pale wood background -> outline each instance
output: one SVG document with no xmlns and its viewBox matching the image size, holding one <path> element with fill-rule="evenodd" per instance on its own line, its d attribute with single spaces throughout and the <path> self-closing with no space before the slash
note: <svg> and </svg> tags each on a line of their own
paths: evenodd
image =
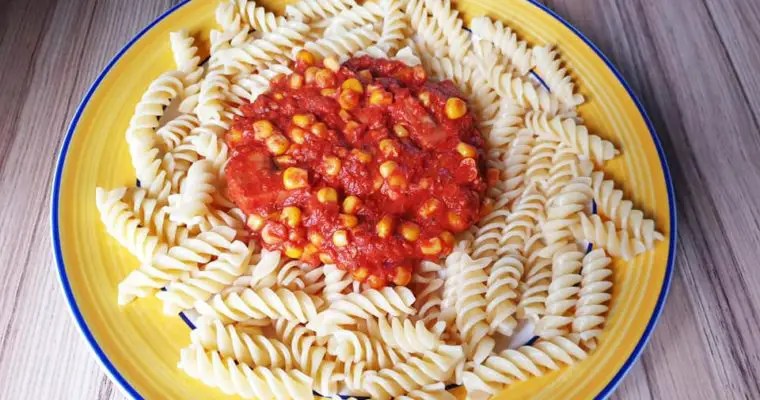
<svg viewBox="0 0 760 400">
<path fill-rule="evenodd" d="M 663 318 L 642 358 L 615 394 L 614 399 L 760 399 L 760 266 L 760 209 L 755 206 L 760 190 L 760 2 L 754 0 L 553 0 L 545 2 L 580 28 L 611 58 L 641 97 L 657 127 L 669 157 L 678 195 L 680 231 L 676 274 Z M 1 0 L 0 11 L 0 399 L 124 399 L 117 388 L 104 376 L 69 314 L 56 277 L 50 243 L 49 196 L 55 157 L 66 126 L 86 89 L 114 53 L 134 34 L 177 0 Z"/>
</svg>

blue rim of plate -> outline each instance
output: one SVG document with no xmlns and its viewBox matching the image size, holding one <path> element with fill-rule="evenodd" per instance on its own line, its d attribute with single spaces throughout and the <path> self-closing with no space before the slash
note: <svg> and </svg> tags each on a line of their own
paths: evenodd
<svg viewBox="0 0 760 400">
<path fill-rule="evenodd" d="M 138 33 L 112 58 L 87 91 L 76 111 L 68 128 L 59 152 L 51 195 L 51 227 L 52 241 L 59 278 L 69 307 L 81 332 L 110 377 L 133 399 L 144 399 L 137 391 L 118 371 L 93 336 L 77 304 L 67 276 L 60 243 L 59 214 L 60 185 L 69 145 L 80 118 L 91 97 L 102 81 L 127 50 L 148 31 L 166 17 L 191 1 L 184 0 L 163 13 Z M 607 399 L 638 359 L 649 340 L 662 312 L 670 287 L 675 264 L 677 232 L 677 215 L 673 183 L 662 144 L 647 113 L 627 82 L 612 63 L 596 45 L 571 24 L 552 10 L 535 0 L 526 0 L 564 25 L 574 33 L 600 57 L 612 72 L 634 102 L 641 116 L 645 121 L 652 139 L 656 147 L 667 188 L 670 213 L 670 231 L 669 252 L 663 284 L 655 307 L 643 334 L 636 346 L 624 364 L 612 379 L 594 399 Z"/>
</svg>

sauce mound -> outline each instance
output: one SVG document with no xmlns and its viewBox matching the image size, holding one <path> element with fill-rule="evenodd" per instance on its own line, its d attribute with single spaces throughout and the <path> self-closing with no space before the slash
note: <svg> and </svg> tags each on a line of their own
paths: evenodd
<svg viewBox="0 0 760 400">
<path fill-rule="evenodd" d="M 451 81 L 429 82 L 422 67 L 411 67 L 399 61 L 359 57 L 340 65 L 329 59 L 324 64 L 315 62 L 310 53 L 299 53 L 292 75 L 275 77 L 269 91 L 244 107 L 225 137 L 232 153 L 226 168 L 229 196 L 248 216 L 248 226 L 264 247 L 313 264 L 334 263 L 340 268 L 351 271 L 354 278 L 376 289 L 391 283 L 406 285 L 420 260 L 436 260 L 452 251 L 454 234 L 464 231 L 477 221 L 484 189 L 482 139 L 461 94 Z"/>
</svg>

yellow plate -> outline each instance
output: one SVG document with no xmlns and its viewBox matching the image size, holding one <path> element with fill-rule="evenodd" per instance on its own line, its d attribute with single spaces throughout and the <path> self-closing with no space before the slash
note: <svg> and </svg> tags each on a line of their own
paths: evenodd
<svg viewBox="0 0 760 400">
<path fill-rule="evenodd" d="M 189 343 L 188 326 L 179 318 L 164 317 L 156 298 L 146 299 L 121 309 L 117 305 L 117 284 L 138 262 L 107 235 L 100 221 L 95 203 L 94 188 L 99 185 L 108 188 L 136 184 L 124 135 L 135 105 L 152 79 L 174 67 L 168 37 L 169 32 L 185 28 L 207 36 L 214 23 L 214 1 L 197 0 L 181 3 L 165 13 L 142 31 L 117 54 L 90 88 L 74 116 L 62 146 L 53 186 L 52 205 L 52 233 L 59 274 L 69 305 L 80 328 L 111 377 L 134 399 L 212 399 L 226 398 L 222 393 L 188 377 L 176 367 L 180 348 Z M 464 0 L 457 3 L 467 18 L 485 13 L 508 23 L 532 43 L 556 43 L 588 102 L 579 109 L 589 129 L 614 142 L 623 153 L 604 168 L 648 214 L 655 216 L 659 229 L 667 237 L 651 252 L 645 253 L 629 263 L 617 262 L 614 267 L 614 289 L 608 321 L 598 348 L 588 359 L 573 367 L 513 385 L 499 395 L 497 399 L 577 399 L 606 398 L 616 387 L 638 357 L 649 338 L 662 309 L 672 276 L 676 231 L 674 195 L 663 151 L 651 124 L 637 100 L 618 72 L 593 44 L 569 24 L 540 4 L 527 0 Z M 264 4 L 280 12 L 285 4 L 270 0 Z"/>
</svg>

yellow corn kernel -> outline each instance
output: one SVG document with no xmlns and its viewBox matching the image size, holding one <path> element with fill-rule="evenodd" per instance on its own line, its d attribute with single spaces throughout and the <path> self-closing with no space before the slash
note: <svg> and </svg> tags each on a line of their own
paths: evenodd
<svg viewBox="0 0 760 400">
<path fill-rule="evenodd" d="M 278 92 L 277 92 L 273 94 L 273 96 L 275 99 L 276 100 L 282 100 L 284 99 L 284 95 L 282 93 Z"/>
<path fill-rule="evenodd" d="M 290 136 L 291 140 L 297 144 L 303 144 L 305 141 L 306 131 L 298 127 L 293 127 L 290 131 Z"/>
<path fill-rule="evenodd" d="M 440 254 L 443 249 L 442 243 L 441 239 L 437 237 L 435 237 L 425 240 L 420 243 L 420 248 L 421 252 L 425 255 L 436 255 Z"/>
<path fill-rule="evenodd" d="M 372 275 L 367 278 L 367 284 L 373 289 L 382 289 L 386 284 L 385 278 L 381 276 L 376 275 Z"/>
<path fill-rule="evenodd" d="M 427 107 L 431 106 L 430 105 L 430 93 L 426 91 L 424 92 L 419 93 L 418 98 L 423 105 Z"/>
<path fill-rule="evenodd" d="M 348 214 L 339 214 L 339 219 L 342 225 L 346 228 L 353 228 L 357 226 L 358 224 L 358 219 L 356 216 Z"/>
<path fill-rule="evenodd" d="M 379 171 L 380 173 L 383 178 L 387 178 L 391 176 L 396 169 L 397 171 L 398 165 L 396 162 L 392 161 L 384 161 L 379 167 Z"/>
<path fill-rule="evenodd" d="M 321 69 L 316 72 L 315 78 L 315 82 L 319 88 L 331 88 L 335 86 L 336 80 L 334 73 L 328 69 Z"/>
<path fill-rule="evenodd" d="M 366 82 L 371 82 L 373 78 L 372 74 L 370 70 L 365 69 L 358 72 L 358 75 L 361 81 Z"/>
<path fill-rule="evenodd" d="M 226 139 L 229 143 L 234 144 L 235 144 L 241 141 L 242 139 L 243 134 L 241 130 L 234 128 L 233 128 L 226 133 Z"/>
<path fill-rule="evenodd" d="M 400 229 L 401 236 L 405 239 L 412 242 L 418 240 L 420 233 L 420 228 L 418 224 L 411 222 L 407 221 L 402 223 Z"/>
<path fill-rule="evenodd" d="M 283 173 L 283 183 L 285 188 L 289 190 L 299 189 L 304 188 L 308 186 L 308 172 L 303 169 L 295 167 L 288 167 Z"/>
<path fill-rule="evenodd" d="M 304 73 L 304 77 L 305 81 L 306 84 L 310 84 L 315 82 L 317 73 L 320 69 L 318 67 L 313 66 L 309 67 L 308 67 Z"/>
<path fill-rule="evenodd" d="M 432 184 L 432 182 L 430 178 L 423 178 L 418 181 L 418 186 L 423 189 L 425 189 L 429 188 Z"/>
<path fill-rule="evenodd" d="M 277 134 L 279 135 L 273 135 L 266 139 L 266 145 L 270 152 L 274 155 L 281 155 L 285 153 L 288 149 L 290 144 L 288 140 L 283 135 Z"/>
<path fill-rule="evenodd" d="M 475 158 L 477 155 L 477 149 L 473 146 L 469 144 L 462 142 L 461 142 L 457 144 L 456 149 L 459 154 L 463 157 L 468 158 Z"/>
<path fill-rule="evenodd" d="M 325 253 L 320 253 L 319 258 L 320 261 L 324 264 L 331 264 L 333 263 L 333 259 L 332 258 L 329 254 Z"/>
<path fill-rule="evenodd" d="M 332 97 L 336 95 L 337 93 L 337 89 L 331 88 L 323 88 L 325 89 L 321 89 L 320 92 L 321 96 L 326 97 Z"/>
<path fill-rule="evenodd" d="M 323 164 L 325 171 L 326 175 L 334 176 L 338 175 L 341 169 L 342 162 L 339 157 L 333 156 L 325 156 L 323 160 Z"/>
<path fill-rule="evenodd" d="M 368 163 L 372 161 L 372 155 L 369 153 L 365 151 L 358 149 L 352 149 L 352 154 L 357 158 L 359 162 L 364 163 Z"/>
<path fill-rule="evenodd" d="M 304 252 L 304 250 L 302 247 L 289 245 L 285 247 L 285 255 L 290 258 L 293 259 L 300 259 Z"/>
<path fill-rule="evenodd" d="M 318 137 L 323 138 L 327 137 L 327 126 L 325 123 L 321 122 L 316 122 L 318 123 L 313 124 L 310 129 L 311 133 Z"/>
<path fill-rule="evenodd" d="M 393 283 L 399 286 L 405 286 L 410 282 L 411 278 L 411 272 L 408 268 L 400 266 L 396 266 L 394 270 L 394 274 Z"/>
<path fill-rule="evenodd" d="M 384 182 L 384 180 L 381 175 L 376 175 L 373 180 L 373 189 L 375 190 L 379 190 L 382 186 Z"/>
<path fill-rule="evenodd" d="M 255 138 L 262 140 L 269 138 L 273 133 L 274 127 L 270 121 L 266 120 L 260 120 L 253 123 L 253 127 L 254 133 Z"/>
<path fill-rule="evenodd" d="M 315 122 L 316 119 L 314 115 L 310 114 L 295 114 L 292 118 L 292 122 L 297 126 L 305 129 Z"/>
<path fill-rule="evenodd" d="M 355 214 L 358 210 L 361 204 L 361 200 L 356 196 L 350 195 L 345 198 L 342 204 L 342 209 L 344 213 L 351 214 Z"/>
<path fill-rule="evenodd" d="M 332 240 L 333 244 L 338 247 L 343 247 L 347 245 L 348 245 L 348 236 L 346 231 L 344 230 L 338 230 L 333 233 Z"/>
<path fill-rule="evenodd" d="M 296 58 L 297 60 L 302 62 L 307 65 L 313 65 L 315 62 L 315 58 L 313 54 L 307 50 L 303 49 L 297 53 Z"/>
<path fill-rule="evenodd" d="M 430 198 L 421 204 L 418 210 L 418 215 L 424 218 L 427 218 L 434 214 L 442 205 L 441 201 L 435 198 Z"/>
<path fill-rule="evenodd" d="M 406 188 L 407 184 L 407 182 L 406 178 L 402 175 L 398 174 L 394 174 L 388 178 L 388 182 L 389 186 L 393 188 L 400 189 Z"/>
<path fill-rule="evenodd" d="M 324 240 L 323 236 L 318 232 L 313 231 L 308 234 L 309 241 L 313 244 L 318 247 L 322 245 Z"/>
<path fill-rule="evenodd" d="M 370 95 L 369 102 L 371 105 L 382 106 L 386 106 L 392 104 L 392 98 L 390 94 L 382 90 L 373 90 Z"/>
<path fill-rule="evenodd" d="M 324 187 L 319 189 L 317 193 L 317 198 L 319 202 L 324 204 L 329 203 L 336 203 L 338 200 L 338 195 L 337 191 L 333 188 L 329 187 Z"/>
<path fill-rule="evenodd" d="M 403 125 L 399 124 L 395 124 L 393 127 L 394 132 L 398 137 L 403 138 L 410 136 L 408 131 Z"/>
<path fill-rule="evenodd" d="M 462 217 L 458 214 L 454 212 L 450 211 L 446 213 L 449 226 L 454 230 L 460 232 L 467 229 L 466 223 Z"/>
<path fill-rule="evenodd" d="M 418 66 L 413 67 L 413 76 L 421 81 L 423 81 L 427 80 L 427 75 L 424 69 L 421 65 L 416 65 Z"/>
<path fill-rule="evenodd" d="M 253 231 L 258 231 L 262 229 L 266 221 L 264 218 L 258 215 L 253 214 L 248 217 L 247 222 L 247 226 Z"/>
<path fill-rule="evenodd" d="M 301 222 L 302 214 L 301 210 L 297 207 L 293 206 L 283 207 L 280 217 L 280 220 L 285 223 L 291 227 L 297 227 Z"/>
<path fill-rule="evenodd" d="M 344 122 L 348 122 L 351 120 L 351 116 L 349 112 L 344 109 L 342 109 L 339 111 L 339 115 Z"/>
<path fill-rule="evenodd" d="M 339 96 L 338 102 L 342 109 L 348 110 L 352 110 L 358 106 L 360 102 L 360 96 L 362 95 L 352 90 L 342 90 Z"/>
<path fill-rule="evenodd" d="M 382 139 L 378 144 L 381 151 L 385 156 L 389 158 L 398 156 L 398 150 L 393 140 L 389 139 Z"/>
<path fill-rule="evenodd" d="M 343 90 L 350 90 L 359 93 L 363 93 L 363 87 L 361 83 L 358 79 L 354 78 L 349 78 L 344 81 L 341 86 Z"/>
<path fill-rule="evenodd" d="M 352 273 L 353 278 L 357 281 L 362 282 L 368 277 L 369 273 L 368 269 L 365 267 L 360 267 L 355 270 Z"/>
<path fill-rule="evenodd" d="M 308 260 L 313 259 L 313 258 L 319 251 L 318 247 L 310 243 L 305 246 L 304 247 L 303 253 L 301 257 L 302 260 Z"/>
<path fill-rule="evenodd" d="M 379 237 L 383 238 L 387 238 L 392 234 L 394 223 L 393 217 L 389 215 L 384 215 L 381 219 L 376 225 L 376 232 Z"/>
<path fill-rule="evenodd" d="M 451 232 L 447 231 L 443 231 L 439 236 L 445 245 L 449 246 L 453 246 L 455 243 L 455 237 Z"/>
<path fill-rule="evenodd" d="M 340 69 L 340 65 L 337 59 L 333 57 L 328 57 L 323 60 L 323 65 L 330 70 L 334 72 L 336 72 Z"/>
<path fill-rule="evenodd" d="M 303 85 L 304 81 L 304 77 L 297 73 L 295 73 L 290 76 L 289 81 L 289 87 L 296 90 L 301 88 Z"/>
<path fill-rule="evenodd" d="M 461 98 L 452 97 L 446 100 L 445 109 L 446 116 L 450 119 L 457 119 L 463 117 L 467 112 L 467 105 Z"/>
</svg>

